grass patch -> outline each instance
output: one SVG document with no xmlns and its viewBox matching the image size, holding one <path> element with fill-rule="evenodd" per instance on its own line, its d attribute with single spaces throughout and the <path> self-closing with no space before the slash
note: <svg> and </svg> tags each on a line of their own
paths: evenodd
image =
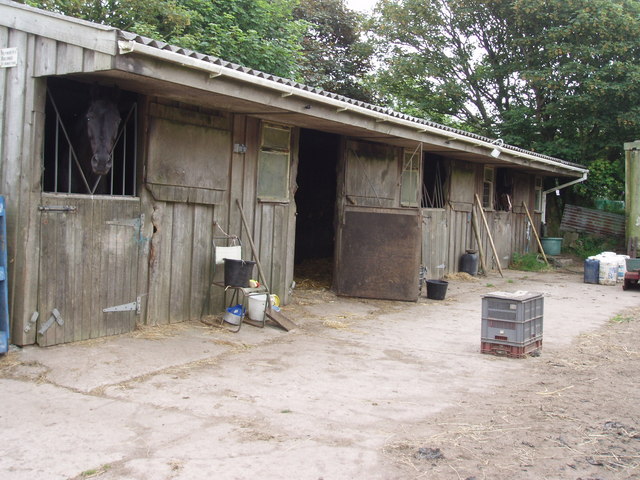
<svg viewBox="0 0 640 480">
<path fill-rule="evenodd" d="M 107 472 L 111 467 L 109 464 L 106 464 L 94 469 L 90 469 L 83 472 L 80 475 L 81 478 L 86 479 L 96 477 L 103 474 Z"/>
<path fill-rule="evenodd" d="M 610 319 L 610 322 L 615 323 L 628 323 L 632 321 L 633 319 L 632 317 L 624 316 L 620 314 L 616 315 Z"/>
<path fill-rule="evenodd" d="M 531 253 L 525 254 L 514 253 L 512 259 L 510 266 L 511 269 L 525 271 L 547 271 L 553 269 L 547 265 L 544 261 L 539 255 L 535 253 Z"/>
</svg>

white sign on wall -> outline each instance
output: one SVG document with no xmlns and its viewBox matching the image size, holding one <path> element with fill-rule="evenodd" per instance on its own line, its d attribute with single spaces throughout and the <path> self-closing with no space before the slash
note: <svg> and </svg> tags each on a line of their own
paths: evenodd
<svg viewBox="0 0 640 480">
<path fill-rule="evenodd" d="M 6 48 L 0 49 L 0 68 L 8 68 L 17 66 L 18 60 L 18 55 L 17 48 Z"/>
</svg>

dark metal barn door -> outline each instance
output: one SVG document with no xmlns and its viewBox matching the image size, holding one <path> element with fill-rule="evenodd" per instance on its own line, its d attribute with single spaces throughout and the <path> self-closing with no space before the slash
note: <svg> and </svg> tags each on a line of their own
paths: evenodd
<svg viewBox="0 0 640 480">
<path fill-rule="evenodd" d="M 140 298 L 137 289 L 139 251 L 143 243 L 141 235 L 143 219 L 140 209 L 140 202 L 138 198 L 96 197 L 85 197 L 78 195 L 43 195 L 41 209 L 41 226 L 38 317 L 33 328 L 37 328 L 37 343 L 44 346 L 130 332 L 135 328 Z"/>
<path fill-rule="evenodd" d="M 369 208 L 346 207 L 339 235 L 338 258 L 336 264 L 336 290 L 339 295 L 380 299 L 417 301 L 419 290 L 419 276 L 421 229 L 421 217 L 415 209 Z"/>
</svg>

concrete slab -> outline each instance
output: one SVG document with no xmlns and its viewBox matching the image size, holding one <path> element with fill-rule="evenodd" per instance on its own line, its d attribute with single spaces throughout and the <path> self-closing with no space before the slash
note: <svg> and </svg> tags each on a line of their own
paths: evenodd
<svg viewBox="0 0 640 480">
<path fill-rule="evenodd" d="M 638 296 L 617 287 L 583 284 L 581 273 L 535 274 L 507 271 L 504 278 L 493 276 L 472 281 L 451 280 L 445 301 L 423 299 L 414 303 L 339 298 L 328 292 L 296 291 L 293 303 L 282 310 L 301 327 L 292 333 L 272 327 L 261 329 L 246 325 L 236 334 L 197 322 L 142 330 L 132 334 L 47 348 L 29 347 L 0 358 L 0 386 L 3 407 L 0 411 L 0 477 L 15 479 L 78 479 L 93 476 L 100 479 L 297 478 L 303 479 L 402 478 L 397 467 L 386 460 L 385 445 L 444 409 L 465 403 L 488 389 L 500 389 L 519 378 L 536 358 L 516 360 L 480 354 L 481 296 L 489 292 L 526 290 L 543 293 L 545 304 L 543 353 L 565 350 L 576 336 L 599 328 L 619 311 L 638 304 Z"/>
</svg>

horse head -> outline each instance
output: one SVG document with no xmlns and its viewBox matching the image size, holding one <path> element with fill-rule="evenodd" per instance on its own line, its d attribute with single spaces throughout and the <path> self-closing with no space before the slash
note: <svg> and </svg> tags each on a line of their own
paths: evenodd
<svg viewBox="0 0 640 480">
<path fill-rule="evenodd" d="M 109 95 L 94 89 L 92 92 L 92 100 L 85 116 L 88 138 L 90 143 L 92 155 L 91 158 L 91 168 L 94 174 L 99 175 L 106 175 L 110 170 L 112 166 L 112 153 L 118 132 L 118 129 L 121 119 L 116 99 L 114 95 Z"/>
</svg>

